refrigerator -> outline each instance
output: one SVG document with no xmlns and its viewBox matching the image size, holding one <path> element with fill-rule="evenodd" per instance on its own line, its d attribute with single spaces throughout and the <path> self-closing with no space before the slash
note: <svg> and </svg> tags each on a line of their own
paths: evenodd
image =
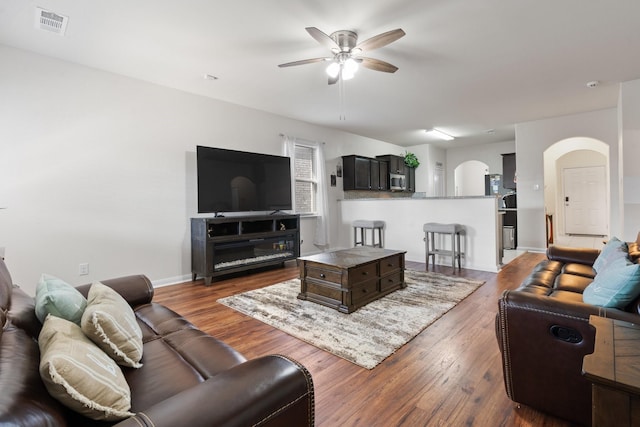
<svg viewBox="0 0 640 427">
<path fill-rule="evenodd" d="M 486 174 L 485 177 L 485 195 L 495 195 L 500 194 L 503 189 L 502 186 L 502 175 L 498 174 Z"/>
</svg>

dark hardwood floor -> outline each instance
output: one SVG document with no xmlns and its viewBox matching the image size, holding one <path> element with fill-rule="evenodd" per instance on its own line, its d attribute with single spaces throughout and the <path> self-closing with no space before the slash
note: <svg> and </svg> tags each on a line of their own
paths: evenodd
<svg viewBox="0 0 640 427">
<path fill-rule="evenodd" d="M 570 424 L 523 406 L 519 407 L 508 399 L 504 390 L 500 356 L 494 330 L 494 322 L 498 299 L 503 290 L 515 288 L 544 255 L 527 253 L 515 259 L 497 274 L 471 270 L 453 271 L 450 267 L 436 266 L 436 272 L 484 280 L 485 284 L 374 369 L 367 370 L 288 335 L 274 328 L 217 303 L 218 298 L 272 284 L 299 276 L 295 265 L 216 281 L 206 288 L 201 280 L 156 289 L 154 300 L 173 308 L 203 330 L 233 346 L 248 358 L 274 353 L 286 354 L 304 364 L 312 374 L 315 388 L 317 426 L 538 426 L 566 427 Z M 426 264 L 407 262 L 407 268 L 424 270 Z"/>
</svg>

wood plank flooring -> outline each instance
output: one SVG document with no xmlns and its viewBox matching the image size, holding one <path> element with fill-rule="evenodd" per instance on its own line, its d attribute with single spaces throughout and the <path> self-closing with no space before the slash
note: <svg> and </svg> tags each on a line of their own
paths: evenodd
<svg viewBox="0 0 640 427">
<path fill-rule="evenodd" d="M 212 286 L 206 288 L 201 280 L 156 289 L 154 300 L 168 306 L 184 316 L 201 329 L 234 347 L 250 359 L 272 353 L 286 354 L 304 364 L 312 374 L 316 396 L 316 425 L 320 427 L 350 426 L 531 426 L 566 427 L 570 424 L 524 406 L 519 407 L 508 399 L 504 390 L 502 369 L 494 327 L 498 299 L 503 290 L 515 288 L 545 255 L 525 253 L 513 261 L 497 274 L 471 270 L 453 271 L 450 267 L 436 266 L 436 271 L 446 274 L 485 280 L 485 284 L 407 344 L 372 370 L 365 369 L 290 336 L 274 328 L 217 303 L 219 298 L 272 284 L 298 276 L 296 265 L 214 281 Z M 407 262 L 407 268 L 424 270 L 426 264 Z"/>
</svg>

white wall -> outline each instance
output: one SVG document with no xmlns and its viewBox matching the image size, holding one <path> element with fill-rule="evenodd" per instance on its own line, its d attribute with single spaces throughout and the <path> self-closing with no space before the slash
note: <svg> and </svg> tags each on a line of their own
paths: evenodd
<svg viewBox="0 0 640 427">
<path fill-rule="evenodd" d="M 511 153 L 515 152 L 515 141 L 509 141 L 505 142 L 459 147 L 446 148 L 446 171 L 447 195 L 451 196 L 455 195 L 455 182 L 454 175 L 456 167 L 465 162 L 471 160 L 476 160 L 485 163 L 489 169 L 487 173 L 492 174 L 502 174 L 502 154 Z M 484 187 L 484 180 L 481 185 Z"/>
<path fill-rule="evenodd" d="M 620 151 L 621 164 L 620 175 L 622 181 L 620 185 L 624 189 L 620 200 L 621 212 L 620 218 L 622 234 L 626 240 L 634 240 L 640 230 L 640 169 L 639 165 L 640 157 L 640 79 L 628 82 L 622 83 L 619 101 Z"/>
<path fill-rule="evenodd" d="M 617 129 L 616 108 L 523 123 L 516 124 L 516 165 L 518 177 L 518 249 L 542 250 L 546 247 L 545 238 L 544 183 L 544 151 L 556 142 L 575 137 L 583 137 L 597 139 L 610 146 L 610 172 L 612 177 L 617 176 L 618 172 L 617 157 Z M 610 230 L 612 235 L 619 236 L 620 226 L 617 220 L 618 187 L 612 183 L 610 191 L 612 209 Z"/>
<path fill-rule="evenodd" d="M 80 66 L 0 45 L 0 202 L 9 208 L 0 210 L 0 247 L 6 247 L 6 260 L 15 282 L 32 294 L 40 274 L 46 272 L 76 284 L 128 274 L 145 273 L 157 284 L 175 282 L 190 277 L 190 240 L 189 217 L 196 215 L 195 146 L 204 145 L 281 155 L 282 147 L 280 133 L 325 142 L 328 182 L 332 164 L 344 154 L 372 155 L 403 151 L 397 146 L 318 126 Z M 312 243 L 315 220 L 307 218 L 302 224 L 303 254 L 317 250 Z M 341 197 L 342 183 L 340 179 L 337 186 L 330 189 L 330 211 L 337 217 L 337 199 Z M 90 263 L 90 275 L 78 276 L 78 264 Z M 338 241 L 339 231 L 334 224 L 331 239 Z"/>
<path fill-rule="evenodd" d="M 446 161 L 446 155 L 445 150 L 430 144 L 425 144 L 423 145 L 407 147 L 407 151 L 415 153 L 420 162 L 420 166 L 415 170 L 416 184 L 415 191 L 421 193 L 425 193 L 426 196 L 434 196 L 435 194 L 434 174 L 436 163 L 440 163 L 444 165 Z"/>
</svg>

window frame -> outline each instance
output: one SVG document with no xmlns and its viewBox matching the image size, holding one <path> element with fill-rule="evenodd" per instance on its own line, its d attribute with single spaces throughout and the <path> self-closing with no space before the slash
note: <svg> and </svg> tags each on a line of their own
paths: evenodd
<svg viewBox="0 0 640 427">
<path fill-rule="evenodd" d="M 319 147 L 314 144 L 307 144 L 303 142 L 299 142 L 293 141 L 292 172 L 293 207 L 294 213 L 299 215 L 302 217 L 313 217 L 318 216 L 318 193 L 319 189 L 318 174 L 318 155 Z M 310 150 L 312 154 L 312 169 L 311 178 L 296 178 L 297 162 L 299 158 L 296 154 L 297 148 L 301 148 Z M 300 212 L 299 207 L 296 202 L 297 198 L 296 185 L 297 182 L 311 183 L 312 190 L 310 196 L 312 199 L 313 211 L 309 212 Z"/>
</svg>

